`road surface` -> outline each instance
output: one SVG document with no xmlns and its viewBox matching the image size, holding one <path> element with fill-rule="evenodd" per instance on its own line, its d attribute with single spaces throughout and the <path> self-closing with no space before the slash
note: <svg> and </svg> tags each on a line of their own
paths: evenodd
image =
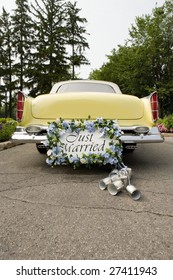
<svg viewBox="0 0 173 280">
<path fill-rule="evenodd" d="M 98 186 L 100 180 L 108 176 L 110 171 L 96 167 L 89 170 L 83 167 L 74 170 L 69 166 L 59 167 L 53 169 L 45 163 L 46 156 L 39 154 L 33 144 L 20 145 L 0 152 L 0 259 L 12 259 L 17 260 L 32 259 L 41 260 L 46 259 L 75 260 L 86 259 L 120 259 L 124 260 L 131 259 L 173 259 L 173 138 L 169 136 L 163 144 L 151 144 L 139 145 L 135 153 L 124 155 L 124 163 L 132 168 L 132 182 L 141 192 L 141 200 L 134 201 L 123 191 L 116 196 L 112 196 L 106 191 L 101 191 Z"/>
</svg>

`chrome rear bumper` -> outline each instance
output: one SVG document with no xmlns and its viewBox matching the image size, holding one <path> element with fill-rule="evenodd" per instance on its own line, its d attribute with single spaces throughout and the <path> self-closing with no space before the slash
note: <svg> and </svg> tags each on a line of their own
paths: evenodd
<svg viewBox="0 0 173 280">
<path fill-rule="evenodd" d="M 135 135 L 128 133 L 133 129 L 128 127 L 124 128 L 125 127 L 122 128 L 120 127 L 122 130 L 124 134 L 120 137 L 121 142 L 126 144 L 127 143 L 160 143 L 164 142 L 164 137 L 159 131 L 157 127 L 152 127 L 149 132 L 148 134 L 143 134 Z M 47 140 L 47 136 L 45 135 L 29 135 L 25 130 L 23 127 L 17 127 L 17 128 L 16 132 L 12 135 L 11 141 L 15 143 L 39 143 L 44 141 Z"/>
</svg>

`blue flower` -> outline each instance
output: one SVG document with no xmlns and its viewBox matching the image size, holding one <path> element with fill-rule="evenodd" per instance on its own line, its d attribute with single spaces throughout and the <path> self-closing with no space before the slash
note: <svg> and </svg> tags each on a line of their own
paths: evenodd
<svg viewBox="0 0 173 280">
<path fill-rule="evenodd" d="M 114 136 L 119 137 L 121 136 L 121 131 L 122 130 L 119 129 L 115 130 L 114 135 Z"/>
<path fill-rule="evenodd" d="M 68 122 L 64 120 L 62 123 L 63 128 L 65 128 L 65 129 L 69 128 L 69 122 Z"/>
<path fill-rule="evenodd" d="M 47 158 L 46 161 L 46 162 L 48 165 L 52 165 L 53 163 L 53 159 L 51 159 Z"/>
<path fill-rule="evenodd" d="M 106 137 L 107 136 L 109 131 L 110 131 L 110 128 L 108 127 L 104 127 L 103 130 L 103 135 Z"/>
<path fill-rule="evenodd" d="M 56 165 L 60 165 L 60 159 L 58 158 L 57 157 L 55 161 L 54 162 L 55 167 Z"/>
<path fill-rule="evenodd" d="M 54 146 L 52 149 L 52 153 L 55 158 L 60 152 L 62 150 L 60 146 Z"/>
<path fill-rule="evenodd" d="M 117 153 L 118 157 L 121 157 L 122 155 L 122 150 L 119 150 Z"/>
<path fill-rule="evenodd" d="M 69 162 L 72 163 L 74 163 L 75 164 L 79 162 L 79 158 L 76 156 L 70 156 L 69 158 Z"/>
<path fill-rule="evenodd" d="M 112 165 L 118 163 L 118 159 L 116 158 L 110 157 L 107 162 L 108 163 Z"/>
<path fill-rule="evenodd" d="M 55 133 L 56 128 L 54 124 L 52 122 L 49 126 L 47 131 L 48 135 L 53 136 Z"/>
<path fill-rule="evenodd" d="M 110 145 L 110 150 L 115 153 L 116 151 L 116 153 L 122 150 L 119 146 L 112 145 L 111 147 Z"/>
<path fill-rule="evenodd" d="M 66 162 L 66 158 L 63 156 L 61 156 L 60 161 L 61 163 L 65 163 Z"/>
<path fill-rule="evenodd" d="M 106 153 L 104 154 L 103 155 L 104 158 L 109 158 L 110 156 L 110 154 L 108 153 Z"/>
<path fill-rule="evenodd" d="M 81 130 L 81 128 L 78 128 L 74 131 L 78 134 L 79 134 Z"/>
<path fill-rule="evenodd" d="M 97 118 L 96 121 L 100 124 L 104 123 L 103 122 L 103 118 L 101 117 L 99 118 Z"/>
<path fill-rule="evenodd" d="M 93 132 L 95 132 L 95 126 L 94 122 L 86 122 L 85 125 L 87 130 L 92 133 Z"/>
</svg>

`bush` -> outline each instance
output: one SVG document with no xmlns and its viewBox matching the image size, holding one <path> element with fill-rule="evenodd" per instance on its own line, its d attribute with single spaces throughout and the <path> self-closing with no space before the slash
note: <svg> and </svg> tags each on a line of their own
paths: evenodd
<svg viewBox="0 0 173 280">
<path fill-rule="evenodd" d="M 169 115 L 163 118 L 164 119 L 159 119 L 157 122 L 159 130 L 162 132 L 173 132 L 173 115 Z"/>
<path fill-rule="evenodd" d="M 168 115 L 170 116 L 165 117 L 164 123 L 167 128 L 168 129 L 169 129 L 173 128 L 173 115 Z"/>
<path fill-rule="evenodd" d="M 4 142 L 10 140 L 10 139 L 16 128 L 17 122 L 15 120 L 8 118 L 0 118 L 0 142 Z"/>
</svg>

